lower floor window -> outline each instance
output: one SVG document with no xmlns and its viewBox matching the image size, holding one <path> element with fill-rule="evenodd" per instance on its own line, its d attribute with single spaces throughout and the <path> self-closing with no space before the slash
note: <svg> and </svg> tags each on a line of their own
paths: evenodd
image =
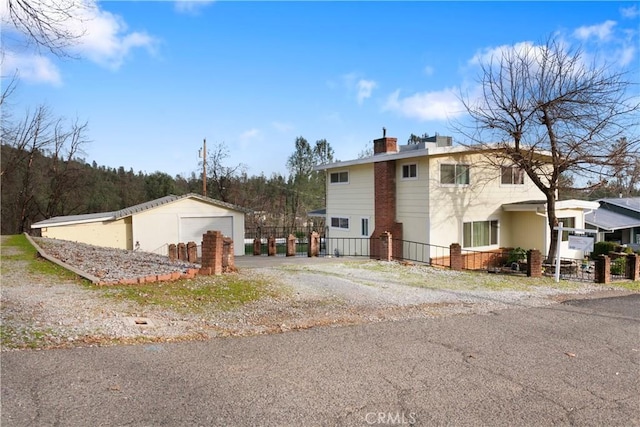
<svg viewBox="0 0 640 427">
<path fill-rule="evenodd" d="M 465 222 L 463 225 L 463 247 L 474 247 L 494 245 L 498 244 L 498 220 L 491 220 L 489 221 L 483 221 Z"/>
<path fill-rule="evenodd" d="M 361 235 L 365 237 L 368 237 L 369 235 L 368 218 L 361 218 Z"/>
<path fill-rule="evenodd" d="M 564 218 L 558 218 L 558 223 L 562 222 L 563 226 L 563 228 L 575 228 L 575 218 L 573 217 L 566 217 Z M 562 236 L 562 241 L 568 241 L 569 237 L 569 231 L 563 231 Z"/>
<path fill-rule="evenodd" d="M 349 220 L 348 218 L 340 217 L 331 217 L 331 227 L 336 228 L 349 229 Z"/>
</svg>

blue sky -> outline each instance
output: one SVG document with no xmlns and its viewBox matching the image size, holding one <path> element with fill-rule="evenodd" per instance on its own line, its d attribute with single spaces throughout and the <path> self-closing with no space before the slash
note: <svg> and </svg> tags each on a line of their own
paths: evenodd
<svg viewBox="0 0 640 427">
<path fill-rule="evenodd" d="M 455 136 L 451 122 L 465 119 L 458 97 L 461 91 L 474 92 L 478 71 L 476 58 L 522 43 L 540 44 L 553 34 L 572 46 L 581 45 L 587 58 L 596 55 L 637 74 L 640 20 L 638 2 L 303 2 L 255 2 L 85 1 L 88 6 L 81 11 L 82 20 L 67 23 L 72 30 L 83 31 L 77 45 L 69 48 L 75 59 L 66 59 L 7 43 L 2 66 L 3 78 L 18 70 L 20 82 L 10 102 L 14 117 L 40 104 L 47 104 L 56 115 L 88 122 L 90 144 L 85 147 L 85 160 L 103 165 L 147 172 L 163 171 L 173 176 L 199 173 L 198 151 L 206 137 L 208 147 L 224 143 L 229 150 L 228 165 L 245 164 L 249 175 L 286 173 L 286 158 L 293 152 L 295 137 L 304 136 L 310 143 L 326 138 L 341 161 L 355 158 L 387 129 L 387 134 L 404 143 L 412 132 Z M 3 25 L 3 37 L 12 36 L 10 27 Z"/>
</svg>

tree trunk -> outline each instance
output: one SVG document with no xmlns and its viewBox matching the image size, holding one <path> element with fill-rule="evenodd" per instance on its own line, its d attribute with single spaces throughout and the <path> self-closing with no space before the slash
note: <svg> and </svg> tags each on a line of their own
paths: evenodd
<svg viewBox="0 0 640 427">
<path fill-rule="evenodd" d="M 554 263 L 555 258 L 557 251 L 558 246 L 561 242 L 558 242 L 558 233 L 554 229 L 558 224 L 555 205 L 555 192 L 551 191 L 546 193 L 547 205 L 547 211 L 548 223 L 550 231 L 550 244 L 546 262 L 552 264 Z"/>
</svg>

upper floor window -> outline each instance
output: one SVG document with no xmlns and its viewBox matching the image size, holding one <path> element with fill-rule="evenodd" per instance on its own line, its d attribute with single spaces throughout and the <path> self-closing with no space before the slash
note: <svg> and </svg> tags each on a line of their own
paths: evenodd
<svg viewBox="0 0 640 427">
<path fill-rule="evenodd" d="M 405 179 L 417 178 L 417 164 L 404 164 L 406 165 L 402 165 L 402 178 Z"/>
<path fill-rule="evenodd" d="M 440 180 L 441 184 L 464 185 L 468 185 L 470 182 L 470 166 L 465 164 L 440 164 Z"/>
<path fill-rule="evenodd" d="M 335 183 L 348 183 L 349 181 L 349 176 L 348 171 L 344 171 L 340 172 L 332 172 L 330 175 L 330 183 L 334 184 Z"/>
<path fill-rule="evenodd" d="M 501 166 L 501 184 L 510 185 L 524 185 L 524 170 L 516 166 Z"/>
</svg>

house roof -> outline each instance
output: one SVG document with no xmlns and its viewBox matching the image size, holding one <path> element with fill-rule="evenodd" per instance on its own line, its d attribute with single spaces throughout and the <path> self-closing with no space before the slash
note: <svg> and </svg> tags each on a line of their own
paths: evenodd
<svg viewBox="0 0 640 427">
<path fill-rule="evenodd" d="M 640 197 L 634 197 L 632 198 L 609 198 L 599 199 L 598 201 L 602 205 L 607 205 L 616 206 L 628 210 L 635 212 L 640 213 Z"/>
<path fill-rule="evenodd" d="M 398 160 L 415 158 L 428 156 L 431 157 L 455 154 L 489 152 L 504 149 L 496 144 L 492 144 L 473 146 L 465 146 L 461 145 L 451 146 L 441 146 L 410 144 L 412 145 L 399 145 L 397 152 L 378 153 L 368 157 L 345 161 L 339 161 L 315 166 L 314 170 L 318 171 L 331 169 L 342 168 L 357 165 L 375 163 L 394 160 Z M 542 151 L 537 154 L 547 157 L 548 153 Z"/>
<path fill-rule="evenodd" d="M 600 207 L 595 211 L 589 214 L 585 218 L 585 222 L 599 228 L 613 231 L 621 229 L 640 227 L 640 198 L 607 198 L 603 199 L 599 199 Z"/>
<path fill-rule="evenodd" d="M 640 220 L 620 213 L 600 208 L 593 212 L 585 215 L 585 223 L 595 226 L 599 228 L 613 231 L 627 228 L 640 227 Z"/>
<path fill-rule="evenodd" d="M 54 217 L 32 224 L 31 228 L 36 228 L 51 227 L 85 223 L 111 221 L 123 218 L 186 198 L 196 199 L 209 204 L 245 213 L 251 212 L 250 210 L 225 202 L 193 193 L 189 193 L 181 196 L 170 195 L 143 203 L 112 212 L 97 213 L 77 215 L 61 216 Z"/>
<path fill-rule="evenodd" d="M 461 146 L 431 147 L 426 147 L 403 151 L 391 152 L 375 154 L 371 156 L 363 158 L 345 161 L 339 161 L 315 166 L 314 169 L 318 171 L 330 169 L 341 168 L 356 165 L 374 163 L 392 160 L 398 160 L 418 157 L 467 152 L 475 151 L 479 151 L 479 150 Z"/>
<path fill-rule="evenodd" d="M 508 211 L 534 211 L 542 214 L 546 214 L 546 200 L 530 200 L 504 204 L 502 206 L 503 210 Z M 573 209 L 595 210 L 600 206 L 597 202 L 581 200 L 572 199 L 566 200 L 556 201 L 556 210 Z"/>
</svg>

